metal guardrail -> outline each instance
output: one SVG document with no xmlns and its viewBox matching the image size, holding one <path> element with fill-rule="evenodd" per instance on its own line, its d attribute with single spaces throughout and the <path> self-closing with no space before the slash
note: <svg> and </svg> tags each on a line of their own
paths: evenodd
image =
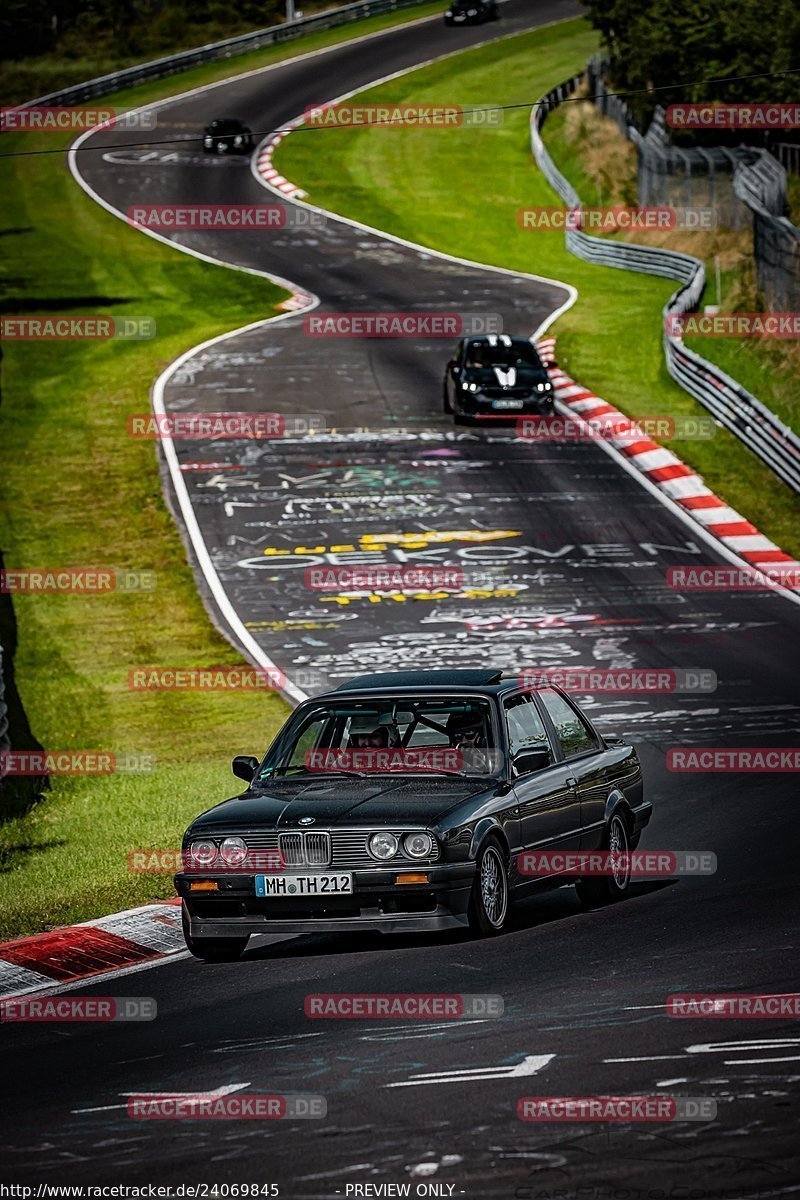
<svg viewBox="0 0 800 1200">
<path fill-rule="evenodd" d="M 667 330 L 667 318 L 696 310 L 705 286 L 705 267 L 701 260 L 683 253 L 590 236 L 577 229 L 567 229 L 565 237 L 566 248 L 577 257 L 592 263 L 675 279 L 682 285 L 669 299 L 663 310 L 663 342 L 667 370 L 680 386 L 706 407 L 720 424 L 728 429 L 794 490 L 800 492 L 800 438 L 747 390 L 723 371 L 686 347 L 681 339 Z M 530 125 L 531 149 L 537 165 L 569 209 L 582 208 L 580 197 L 566 178 L 559 172 L 542 141 L 541 129 L 549 113 L 575 91 L 583 73 L 574 76 L 546 94 L 532 109 Z"/>
<path fill-rule="evenodd" d="M 80 104 L 147 81 L 164 78 L 199 65 L 233 57 L 266 46 L 297 38 L 307 33 L 338 26 L 369 17 L 421 4 L 425 0 L 358 0 L 358 2 L 332 9 L 288 23 L 272 26 L 114 72 L 27 102 L 17 107 L 24 108 L 36 105 L 69 105 Z"/>
</svg>

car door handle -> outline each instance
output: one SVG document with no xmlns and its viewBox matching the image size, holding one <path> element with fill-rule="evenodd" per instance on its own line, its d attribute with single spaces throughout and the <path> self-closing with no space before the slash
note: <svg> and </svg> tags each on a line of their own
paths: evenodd
<svg viewBox="0 0 800 1200">
<path fill-rule="evenodd" d="M 571 789 L 577 788 L 577 779 L 573 776 L 568 776 L 566 779 L 567 786 Z"/>
</svg>

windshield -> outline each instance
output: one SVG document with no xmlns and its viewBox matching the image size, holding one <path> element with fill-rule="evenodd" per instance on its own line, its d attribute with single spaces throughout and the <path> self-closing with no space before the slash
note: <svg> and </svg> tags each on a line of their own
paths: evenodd
<svg viewBox="0 0 800 1200">
<path fill-rule="evenodd" d="M 531 367 L 543 369 L 537 353 L 533 346 L 524 341 L 514 341 L 509 345 L 499 341 L 494 345 L 486 341 L 473 341 L 468 344 L 466 356 L 466 366 L 470 368 L 491 367 Z"/>
<path fill-rule="evenodd" d="M 256 780 L 344 773 L 366 776 L 373 774 L 482 776 L 495 773 L 498 768 L 490 706 L 485 699 L 466 697 L 427 699 L 404 697 L 380 700 L 331 699 L 298 712 L 271 749 Z"/>
</svg>

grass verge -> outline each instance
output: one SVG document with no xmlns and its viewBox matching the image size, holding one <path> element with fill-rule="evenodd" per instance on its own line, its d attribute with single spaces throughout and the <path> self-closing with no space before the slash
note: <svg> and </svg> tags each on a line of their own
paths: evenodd
<svg viewBox="0 0 800 1200">
<path fill-rule="evenodd" d="M 33 735 L 45 749 L 91 749 L 152 754 L 159 764 L 154 774 L 55 778 L 42 800 L 28 808 L 7 779 L 0 804 L 0 937 L 83 918 L 170 892 L 170 879 L 129 875 L 126 852 L 140 846 L 174 848 L 189 817 L 235 790 L 226 761 L 228 753 L 260 749 L 288 710 L 274 694 L 131 692 L 126 679 L 131 666 L 234 664 L 239 657 L 210 624 L 198 595 L 179 535 L 162 498 L 154 442 L 131 440 L 126 433 L 126 417 L 149 409 L 149 388 L 155 376 L 183 349 L 272 312 L 285 293 L 265 280 L 206 264 L 142 236 L 96 206 L 77 188 L 58 158 L 11 159 L 3 165 L 11 207 L 4 239 L 13 246 L 14 279 L 6 279 L 6 311 L 155 317 L 157 337 L 150 341 L 6 342 L 5 384 L 0 423 L 5 462 L 0 485 L 3 513 L 2 543 L 6 568 L 109 567 L 156 572 L 155 591 L 96 595 L 14 595 L 16 631 L 15 678 Z"/>
<path fill-rule="evenodd" d="M 661 309 L 676 285 L 670 281 L 586 264 L 566 253 L 561 230 L 519 228 L 517 213 L 524 208 L 554 206 L 557 197 L 531 160 L 528 125 L 529 104 L 583 66 L 597 45 L 595 33 L 579 19 L 467 51 L 360 94 L 372 101 L 398 103 L 450 101 L 470 105 L 519 105 L 505 111 L 502 127 L 437 129 L 403 126 L 335 130 L 336 172 L 317 151 L 316 134 L 294 133 L 280 144 L 275 161 L 281 172 L 308 192 L 311 202 L 425 245 L 479 261 L 567 280 L 580 290 L 579 301 L 557 323 L 559 363 L 584 384 L 634 417 L 696 415 L 704 410 L 672 381 L 664 367 L 660 335 Z M 796 497 L 728 432 L 719 429 L 709 442 L 672 439 L 670 448 L 703 475 L 710 486 L 790 553 L 800 554 Z M 545 126 L 545 140 L 558 163 L 562 152 L 575 154 L 559 129 L 557 112 Z"/>
</svg>

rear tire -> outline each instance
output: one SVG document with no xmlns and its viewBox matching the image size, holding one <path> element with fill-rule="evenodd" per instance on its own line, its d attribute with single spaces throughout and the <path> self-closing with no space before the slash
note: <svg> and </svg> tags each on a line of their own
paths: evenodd
<svg viewBox="0 0 800 1200">
<path fill-rule="evenodd" d="M 198 938 L 191 935 L 185 905 L 182 908 L 182 920 L 183 934 L 187 949 L 195 957 L 203 961 L 214 962 L 234 961 L 238 960 L 248 944 L 249 935 L 227 938 Z"/>
<path fill-rule="evenodd" d="M 468 908 L 468 916 L 471 929 L 479 937 L 497 936 L 503 932 L 507 925 L 510 909 L 510 898 L 508 856 L 500 841 L 495 836 L 489 836 L 482 845 L 478 857 L 476 871 Z"/>
<path fill-rule="evenodd" d="M 597 906 L 618 901 L 624 898 L 628 893 L 631 880 L 630 864 L 628 863 L 609 876 L 594 876 L 581 879 L 576 882 L 576 893 L 581 902 L 588 906 Z M 628 826 L 622 813 L 618 811 L 612 816 L 602 842 L 602 850 L 614 853 L 630 853 L 631 843 Z"/>
</svg>

